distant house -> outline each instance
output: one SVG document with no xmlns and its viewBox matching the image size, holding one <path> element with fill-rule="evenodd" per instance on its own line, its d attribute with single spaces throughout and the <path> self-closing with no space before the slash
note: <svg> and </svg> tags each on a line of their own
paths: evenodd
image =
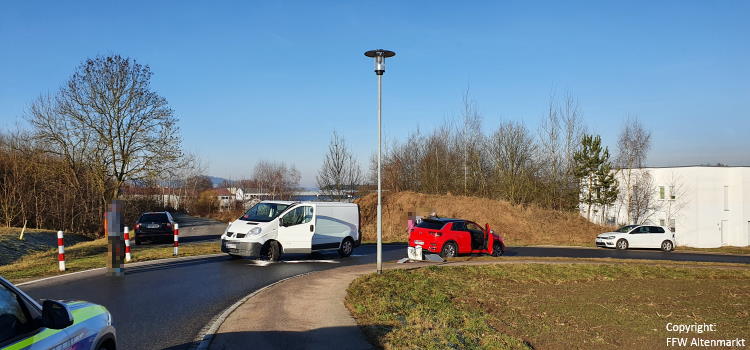
<svg viewBox="0 0 750 350">
<path fill-rule="evenodd" d="M 675 233 L 677 244 L 694 247 L 707 248 L 725 246 L 750 246 L 750 167 L 680 166 L 631 169 L 620 169 L 616 175 L 620 188 L 618 199 L 616 203 L 605 208 L 595 207 L 591 216 L 592 221 L 613 225 L 636 224 L 649 224 L 665 226 Z M 642 176 L 647 180 L 637 183 L 628 179 L 628 175 L 637 177 Z M 581 203 L 580 208 L 582 215 L 586 216 L 588 207 Z"/>
<path fill-rule="evenodd" d="M 167 187 L 151 187 L 129 186 L 124 186 L 122 189 L 122 195 L 126 198 L 146 198 L 155 201 L 164 207 L 179 208 L 182 203 L 182 198 L 179 194 L 178 189 Z"/>
<path fill-rule="evenodd" d="M 231 208 L 234 204 L 235 199 L 235 195 L 231 193 L 228 188 L 217 188 L 212 190 L 217 198 L 219 204 L 219 208 L 222 209 Z"/>
</svg>

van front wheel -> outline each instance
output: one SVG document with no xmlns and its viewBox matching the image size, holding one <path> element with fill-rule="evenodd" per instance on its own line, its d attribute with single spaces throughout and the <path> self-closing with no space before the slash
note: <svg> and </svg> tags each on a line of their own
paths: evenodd
<svg viewBox="0 0 750 350">
<path fill-rule="evenodd" d="M 351 255 L 353 251 L 354 245 L 354 244 L 353 240 L 349 237 L 348 237 L 343 240 L 340 248 L 338 251 L 340 257 L 347 257 Z"/>
<path fill-rule="evenodd" d="M 261 254 L 263 259 L 276 262 L 280 259 L 281 251 L 280 244 L 276 241 L 270 241 L 264 248 Z"/>
</svg>

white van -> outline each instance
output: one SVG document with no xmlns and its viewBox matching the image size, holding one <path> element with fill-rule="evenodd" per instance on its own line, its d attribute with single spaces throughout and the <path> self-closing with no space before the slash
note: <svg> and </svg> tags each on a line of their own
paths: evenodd
<svg viewBox="0 0 750 350">
<path fill-rule="evenodd" d="M 276 262 L 283 253 L 309 253 L 316 251 L 337 249 L 341 257 L 346 257 L 352 254 L 353 249 L 361 244 L 359 208 L 357 204 L 349 203 L 326 202 L 262 201 L 251 208 L 240 218 L 230 223 L 221 238 L 221 250 L 234 257 L 245 256 L 264 258 Z"/>
</svg>

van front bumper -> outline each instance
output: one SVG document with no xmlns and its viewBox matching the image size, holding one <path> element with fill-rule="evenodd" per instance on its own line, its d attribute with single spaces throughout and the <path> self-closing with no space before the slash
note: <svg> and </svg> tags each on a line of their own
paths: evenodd
<svg viewBox="0 0 750 350">
<path fill-rule="evenodd" d="M 260 256 L 262 245 L 256 242 L 245 242 L 229 241 L 222 238 L 221 245 L 221 252 L 227 253 L 235 255 L 248 256 L 255 257 Z"/>
</svg>

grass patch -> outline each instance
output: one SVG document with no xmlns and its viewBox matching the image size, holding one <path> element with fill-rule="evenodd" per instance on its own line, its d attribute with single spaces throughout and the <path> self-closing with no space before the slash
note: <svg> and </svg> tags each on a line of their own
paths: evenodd
<svg viewBox="0 0 750 350">
<path fill-rule="evenodd" d="M 683 261 L 667 260 L 641 259 L 596 258 L 579 258 L 557 257 L 510 256 L 504 256 L 501 258 L 482 255 L 480 256 L 462 256 L 446 259 L 450 262 L 477 262 L 500 263 L 524 262 L 561 263 L 573 263 L 577 264 L 586 263 L 613 264 L 646 265 L 653 265 L 657 264 L 661 266 L 694 267 L 702 268 L 711 267 L 718 267 L 741 268 L 750 269 L 750 264 L 738 263 L 706 262 Z"/>
<path fill-rule="evenodd" d="M 0 266 L 9 264 L 20 259 L 27 254 L 32 254 L 38 252 L 44 252 L 57 246 L 57 231 L 39 229 L 31 229 L 27 228 L 24 233 L 24 240 L 18 239 L 22 228 L 8 227 L 0 227 Z M 84 235 L 72 233 L 65 233 L 65 243 L 69 245 L 92 240 L 92 238 Z"/>
<path fill-rule="evenodd" d="M 372 274 L 357 279 L 349 286 L 346 304 L 373 343 L 386 349 L 422 348 L 427 349 L 527 349 L 531 346 L 538 349 L 661 348 L 669 336 L 683 336 L 665 331 L 666 323 L 716 323 L 717 332 L 686 335 L 713 339 L 744 337 L 750 332 L 748 307 L 750 303 L 750 269 L 703 268 L 671 267 L 637 264 L 497 264 L 450 267 L 431 267 L 409 270 L 392 270 L 380 275 Z"/>
<path fill-rule="evenodd" d="M 37 278 L 65 274 L 58 271 L 57 250 L 52 249 L 42 252 L 29 254 L 10 264 L 0 266 L 0 276 L 10 280 L 15 283 Z M 76 244 L 65 248 L 66 266 L 66 273 L 102 267 L 106 267 L 107 252 L 106 239 L 98 239 L 93 241 Z M 131 262 L 145 261 L 172 257 L 173 250 L 171 245 L 160 245 L 142 246 L 131 246 L 133 259 Z M 220 253 L 220 247 L 216 240 L 207 242 L 180 243 L 179 257 L 209 254 Z"/>
</svg>

